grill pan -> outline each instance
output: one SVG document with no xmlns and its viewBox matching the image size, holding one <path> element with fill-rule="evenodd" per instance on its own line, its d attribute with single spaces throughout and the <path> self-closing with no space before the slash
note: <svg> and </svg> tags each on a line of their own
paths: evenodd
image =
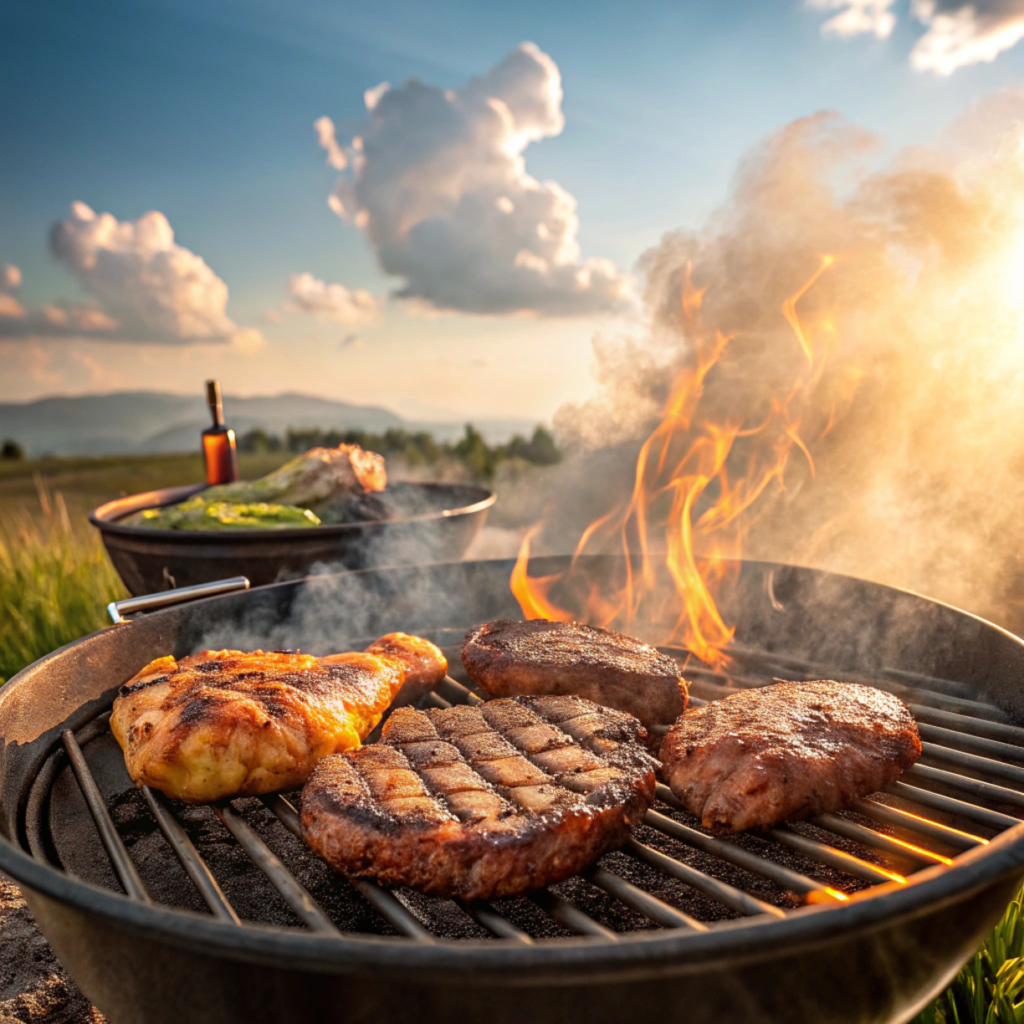
<svg viewBox="0 0 1024 1024">
<path fill-rule="evenodd" d="M 641 1013 L 673 1021 L 905 1021 L 937 994 L 994 924 L 1024 873 L 1024 706 L 1024 643 L 993 625 L 915 595 L 836 575 L 767 563 L 744 562 L 726 608 L 739 624 L 733 660 L 724 674 L 691 659 L 685 670 L 695 702 L 781 678 L 839 677 L 892 689 L 911 704 L 921 727 L 925 757 L 890 790 L 843 812 L 753 836 L 714 838 L 676 807 L 666 789 L 626 850 L 604 856 L 593 870 L 533 897 L 466 905 L 347 881 L 328 871 L 295 839 L 293 795 L 192 809 L 131 786 L 105 719 L 117 687 L 155 656 L 224 645 L 338 650 L 397 628 L 430 636 L 449 653 L 453 675 L 425 699 L 437 705 L 478 700 L 453 655 L 467 626 L 518 612 L 507 588 L 511 561 L 374 569 L 216 596 L 150 613 L 72 644 L 18 674 L 0 692 L 0 868 L 19 883 L 46 937 L 83 992 L 114 1022 L 335 1021 L 620 1021 Z M 593 556 L 576 563 L 592 581 L 621 577 L 624 561 Z M 534 559 L 530 571 L 543 576 L 566 568 L 568 559 Z"/>
<path fill-rule="evenodd" d="M 399 482 L 388 489 L 410 513 L 401 518 L 294 528 L 176 531 L 124 524 L 123 519 L 136 511 L 179 503 L 205 490 L 205 485 L 174 487 L 115 499 L 94 509 L 88 520 L 98 529 L 110 559 L 131 595 L 138 595 L 209 582 L 244 573 L 255 587 L 304 576 L 317 564 L 354 569 L 405 563 L 443 561 L 460 558 L 483 527 L 496 495 L 485 488 L 469 484 Z"/>
</svg>

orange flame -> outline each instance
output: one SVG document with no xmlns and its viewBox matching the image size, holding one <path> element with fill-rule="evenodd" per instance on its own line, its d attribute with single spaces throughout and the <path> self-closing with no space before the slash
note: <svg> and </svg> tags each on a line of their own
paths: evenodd
<svg viewBox="0 0 1024 1024">
<path fill-rule="evenodd" d="M 542 524 L 535 525 L 524 537 L 510 584 L 526 619 L 542 617 L 565 621 L 575 618 L 625 628 L 643 616 L 646 623 L 670 622 L 668 641 L 682 643 L 705 663 L 720 664 L 734 631 L 720 613 L 715 597 L 739 556 L 753 507 L 773 483 L 783 487 L 783 476 L 793 449 L 801 453 L 814 474 L 812 454 L 800 435 L 800 411 L 821 376 L 828 346 L 814 344 L 815 333 L 832 336 L 835 327 L 826 316 L 809 329 L 797 315 L 796 306 L 836 259 L 825 255 L 813 274 L 781 308 L 808 361 L 809 371 L 795 380 L 785 398 L 775 398 L 765 419 L 755 426 L 697 418 L 706 380 L 727 349 L 731 337 L 703 327 L 700 317 L 705 290 L 693 287 L 691 266 L 687 266 L 682 288 L 681 309 L 686 337 L 693 342 L 695 358 L 677 374 L 660 422 L 643 444 L 637 458 L 632 491 L 626 502 L 593 522 L 582 534 L 568 575 L 574 573 L 577 558 L 592 543 L 616 537 L 625 557 L 625 578 L 621 590 L 610 598 L 593 588 L 575 613 L 556 604 L 549 595 L 566 575 L 532 578 L 527 571 L 531 545 Z M 663 592 L 659 594 L 653 551 L 655 535 L 673 586 L 674 606 L 668 615 Z M 640 555 L 638 574 L 629 556 Z M 744 471 L 734 475 L 737 462 Z"/>
</svg>

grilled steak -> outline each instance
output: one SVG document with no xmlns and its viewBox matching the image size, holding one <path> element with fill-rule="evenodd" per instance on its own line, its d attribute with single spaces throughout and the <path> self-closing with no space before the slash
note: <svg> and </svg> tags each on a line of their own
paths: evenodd
<svg viewBox="0 0 1024 1024">
<path fill-rule="evenodd" d="M 672 723 L 687 707 L 687 685 L 675 661 L 645 643 L 606 628 L 538 619 L 527 621 L 497 620 L 478 627 L 467 634 L 461 654 L 466 671 L 477 684 L 496 697 L 523 694 L 575 694 L 636 716 L 645 726 Z"/>
<path fill-rule="evenodd" d="M 646 731 L 634 718 L 575 697 L 540 696 L 495 700 L 476 707 L 458 706 L 442 710 L 396 709 L 385 724 L 380 743 L 321 760 L 302 792 L 301 820 L 306 841 L 321 858 L 349 876 L 374 878 L 387 885 L 404 884 L 434 895 L 469 899 L 520 894 L 571 876 L 626 839 L 630 827 L 640 820 L 655 796 L 655 763 L 642 746 Z"/>
<path fill-rule="evenodd" d="M 447 660 L 432 643 L 417 637 L 395 632 L 379 639 L 365 651 L 319 657 L 285 652 L 205 651 L 177 661 L 172 657 L 158 658 L 122 687 L 112 709 L 111 728 L 123 750 L 128 772 L 137 785 L 147 784 L 183 801 L 204 802 L 237 795 L 252 795 L 300 786 L 321 757 L 355 747 L 372 730 L 400 691 L 418 691 L 441 680 L 447 671 Z"/>
<path fill-rule="evenodd" d="M 871 687 L 832 681 L 782 682 L 729 696 L 687 713 L 669 731 L 661 747 L 662 773 L 673 792 L 705 827 L 721 826 L 735 832 L 840 809 L 856 799 L 891 785 L 922 754 L 917 726 L 907 706 L 895 696 Z"/>
</svg>

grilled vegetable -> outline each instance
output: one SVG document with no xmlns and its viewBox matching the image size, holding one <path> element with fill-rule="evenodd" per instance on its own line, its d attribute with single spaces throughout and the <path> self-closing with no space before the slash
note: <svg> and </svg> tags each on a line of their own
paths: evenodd
<svg viewBox="0 0 1024 1024">
<path fill-rule="evenodd" d="M 216 530 L 220 529 L 313 527 L 320 525 L 320 519 L 310 510 L 287 505 L 260 502 L 244 503 L 206 500 L 204 496 L 196 496 L 183 503 L 165 508 L 146 509 L 126 519 L 129 524 L 176 530 Z"/>
</svg>

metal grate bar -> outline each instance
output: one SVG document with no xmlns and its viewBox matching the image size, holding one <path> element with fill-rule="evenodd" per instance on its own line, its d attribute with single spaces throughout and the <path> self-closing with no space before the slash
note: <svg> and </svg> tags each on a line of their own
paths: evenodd
<svg viewBox="0 0 1024 1024">
<path fill-rule="evenodd" d="M 916 716 L 926 710 L 945 710 L 958 713 L 962 717 L 985 720 L 1005 724 L 1009 721 L 1003 710 L 991 705 L 944 696 L 931 700 L 919 700 L 932 695 L 917 691 L 902 688 L 890 691 L 904 699 Z M 913 700 L 914 696 L 919 698 L 918 703 Z M 888 689 L 880 685 L 880 689 Z"/>
<path fill-rule="evenodd" d="M 477 704 L 485 702 L 469 689 L 449 676 L 446 676 L 438 685 L 437 689 L 443 689 L 452 702 L 470 704 Z"/>
<path fill-rule="evenodd" d="M 315 933 L 338 935 L 340 931 L 316 903 L 308 892 L 291 874 L 285 866 L 272 852 L 258 835 L 230 805 L 213 808 L 225 825 L 259 869 L 264 873 L 294 913 Z"/>
<path fill-rule="evenodd" d="M 470 903 L 460 903 L 464 910 L 476 921 L 493 934 L 501 938 L 508 939 L 524 944 L 533 944 L 532 937 L 504 918 L 487 901 L 478 901 Z"/>
<path fill-rule="evenodd" d="M 61 735 L 63 745 L 84 798 L 98 830 L 101 840 L 121 883 L 129 897 L 147 903 L 152 901 L 122 839 L 117 831 L 103 798 L 74 734 L 69 730 L 64 730 Z"/>
<path fill-rule="evenodd" d="M 421 942 L 434 942 L 435 938 L 393 894 L 372 882 L 362 879 L 350 879 L 351 883 L 382 917 L 398 931 L 408 937 Z M 264 803 L 291 833 L 304 842 L 298 813 L 295 807 L 285 798 L 278 793 L 270 796 L 261 798 Z"/>
<path fill-rule="evenodd" d="M 1013 761 L 1024 762 L 1024 747 L 1019 746 L 993 739 L 971 735 L 930 724 L 918 724 L 921 738 L 931 740 L 953 749 L 999 758 L 1006 758 Z"/>
<path fill-rule="evenodd" d="M 969 684 L 914 672 L 887 667 L 883 667 L 880 671 L 882 675 L 898 682 L 905 682 L 916 688 L 920 687 L 925 689 L 970 698 L 975 692 Z"/>
<path fill-rule="evenodd" d="M 584 878 L 656 923 L 669 928 L 686 928 L 697 931 L 707 931 L 707 926 L 602 867 L 598 866 L 582 872 Z"/>
<path fill-rule="evenodd" d="M 148 806 L 165 837 L 191 880 L 214 916 L 220 920 L 239 925 L 241 920 L 228 901 L 211 871 L 196 849 L 182 826 L 171 811 L 163 794 L 146 786 L 141 786 L 142 792 Z"/>
<path fill-rule="evenodd" d="M 922 817 L 902 809 L 881 803 L 871 799 L 860 799 L 853 804 L 852 809 L 874 820 L 916 832 L 955 848 L 964 850 L 988 844 L 988 840 L 983 838 Z"/>
<path fill-rule="evenodd" d="M 909 695 L 917 698 L 920 703 L 933 707 L 960 711 L 965 714 L 1005 723 L 1009 720 L 1005 712 L 994 705 L 887 679 L 867 676 L 863 673 L 837 669 L 769 652 L 763 652 L 737 645 L 729 645 L 728 654 L 748 663 L 762 666 L 768 675 L 773 672 L 772 665 L 779 666 L 785 671 L 797 671 L 816 678 L 843 677 L 852 682 L 863 682 L 904 697 Z"/>
<path fill-rule="evenodd" d="M 885 851 L 911 860 L 921 864 L 935 864 L 952 865 L 952 859 L 911 843 L 880 833 L 834 814 L 829 813 L 815 816 L 809 819 L 814 825 L 858 842 L 866 846 Z"/>
<path fill-rule="evenodd" d="M 1020 824 L 1020 819 L 973 804 L 898 781 L 889 788 L 888 792 L 923 806 L 968 819 L 998 830 L 1002 830 Z"/>
<path fill-rule="evenodd" d="M 1024 793 L 1004 787 L 922 764 L 918 762 L 904 773 L 904 778 L 926 779 L 956 788 L 973 796 L 999 803 L 1024 808 Z"/>
<path fill-rule="evenodd" d="M 922 742 L 923 755 L 1007 781 L 1015 783 L 1024 789 L 1024 768 L 981 756 L 953 749 L 930 742 Z"/>
<path fill-rule="evenodd" d="M 785 917 L 784 911 L 759 899 L 701 872 L 634 839 L 629 839 L 626 848 L 649 863 L 736 911 L 749 916 L 765 914 L 781 918 Z"/>
<path fill-rule="evenodd" d="M 958 732 L 1000 740 L 1020 746 L 1024 746 L 1024 729 L 999 722 L 976 718 L 928 707 L 911 705 L 918 722 L 950 728 Z"/>
<path fill-rule="evenodd" d="M 442 697 L 434 691 L 429 691 L 421 701 L 421 705 L 426 705 L 441 709 L 446 709 L 453 706 L 451 702 Z"/>
<path fill-rule="evenodd" d="M 814 894 L 819 899 L 842 899 L 841 895 L 835 895 L 828 887 L 813 879 L 761 857 L 735 844 L 706 835 L 655 811 L 648 811 L 644 819 L 645 824 L 685 844 L 696 848 L 768 879 L 784 888 L 802 895 Z"/>
<path fill-rule="evenodd" d="M 785 827 L 777 827 L 767 831 L 772 838 L 810 858 L 866 881 L 874 883 L 896 881 L 901 883 L 906 881 L 905 877 L 865 861 L 845 852 L 810 839 Z"/>
<path fill-rule="evenodd" d="M 568 929 L 582 935 L 616 941 L 618 937 L 616 933 L 595 921 L 568 901 L 543 888 L 527 897 L 554 920 Z"/>
</svg>

